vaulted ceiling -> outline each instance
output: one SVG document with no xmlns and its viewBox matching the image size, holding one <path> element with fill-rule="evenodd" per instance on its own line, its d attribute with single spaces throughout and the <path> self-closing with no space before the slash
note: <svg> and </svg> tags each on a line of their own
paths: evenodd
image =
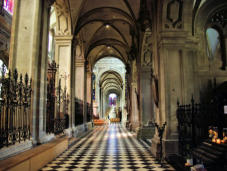
<svg viewBox="0 0 227 171">
<path fill-rule="evenodd" d="M 116 57 L 127 63 L 129 59 L 128 59 L 131 48 L 136 41 L 135 36 L 131 36 L 137 34 L 137 29 L 136 22 L 139 17 L 140 4 L 140 0 L 69 0 L 69 4 L 71 12 L 72 23 L 74 30 L 74 35 L 78 36 L 83 40 L 85 56 L 92 65 L 99 59 L 104 57 L 111 56 Z"/>
<path fill-rule="evenodd" d="M 108 71 L 107 71 L 103 73 L 99 81 L 100 81 L 100 86 L 105 92 L 109 92 L 113 91 L 118 93 L 116 94 L 120 94 L 120 93 L 123 87 L 123 81 L 120 75 L 120 74 L 115 71 L 110 71 L 112 70 Z"/>
</svg>

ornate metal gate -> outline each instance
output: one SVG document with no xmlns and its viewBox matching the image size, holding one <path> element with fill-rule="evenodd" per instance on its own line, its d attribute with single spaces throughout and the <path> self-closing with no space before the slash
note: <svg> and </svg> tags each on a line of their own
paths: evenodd
<svg viewBox="0 0 227 171">
<path fill-rule="evenodd" d="M 18 81 L 18 74 L 17 70 L 14 70 L 13 75 L 9 70 L 8 76 L 6 76 L 6 70 L 4 66 L 2 66 L 2 72 L 0 82 L 0 148 L 6 146 L 13 144 L 17 142 L 25 141 L 26 139 L 30 139 L 30 135 L 31 105 L 31 91 L 32 93 L 31 84 L 31 79 L 30 82 L 27 73 L 24 78 L 24 81 L 21 74 Z"/>
</svg>

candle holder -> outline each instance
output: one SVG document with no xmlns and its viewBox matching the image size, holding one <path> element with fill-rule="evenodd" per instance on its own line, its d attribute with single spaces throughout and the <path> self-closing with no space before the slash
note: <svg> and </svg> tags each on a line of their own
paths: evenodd
<svg viewBox="0 0 227 171">
<path fill-rule="evenodd" d="M 160 143 L 159 141 L 160 147 L 160 151 L 158 151 L 158 156 L 157 158 L 159 165 L 160 163 L 162 168 L 164 163 L 162 162 L 163 160 L 162 144 L 163 132 L 164 134 L 165 127 L 167 123 L 166 121 L 162 126 L 160 126 L 156 123 L 154 123 L 155 127 L 157 128 L 159 139 Z"/>
</svg>

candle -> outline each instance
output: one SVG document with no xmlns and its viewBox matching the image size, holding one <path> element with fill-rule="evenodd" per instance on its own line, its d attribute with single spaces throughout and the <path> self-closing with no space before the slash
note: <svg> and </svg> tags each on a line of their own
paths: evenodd
<svg viewBox="0 0 227 171">
<path fill-rule="evenodd" d="M 214 142 L 215 144 L 216 140 L 215 137 L 214 139 L 213 137 L 212 142 Z"/>
<path fill-rule="evenodd" d="M 216 144 L 218 144 L 222 143 L 221 142 L 220 138 L 219 140 L 218 138 L 216 142 L 218 143 Z"/>
</svg>

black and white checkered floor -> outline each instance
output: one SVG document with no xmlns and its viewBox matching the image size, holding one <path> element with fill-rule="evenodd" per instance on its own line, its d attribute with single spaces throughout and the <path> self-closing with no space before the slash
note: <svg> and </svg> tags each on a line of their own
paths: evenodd
<svg viewBox="0 0 227 171">
<path fill-rule="evenodd" d="M 45 166 L 42 170 L 74 170 L 78 171 L 83 170 L 89 170 L 93 171 L 100 170 L 114 171 L 118 170 L 123 171 L 148 171 L 167 171 L 174 170 L 170 165 L 164 164 L 163 168 L 156 162 L 149 149 L 149 146 L 142 141 L 137 140 L 135 136 L 124 128 L 119 124 L 112 124 L 108 125 L 97 127 L 91 132 L 84 137 L 77 140 L 75 144 L 69 149 L 62 154 L 53 161 Z"/>
</svg>

